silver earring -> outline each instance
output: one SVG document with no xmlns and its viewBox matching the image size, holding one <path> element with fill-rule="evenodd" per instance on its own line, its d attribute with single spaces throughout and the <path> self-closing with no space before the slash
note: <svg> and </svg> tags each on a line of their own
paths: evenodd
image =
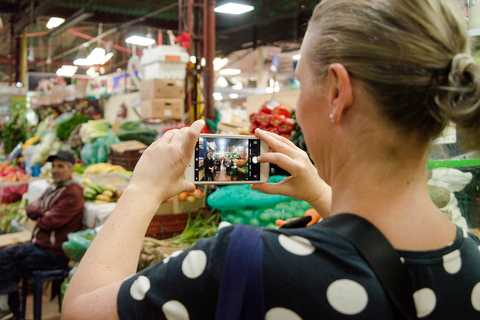
<svg viewBox="0 0 480 320">
<path fill-rule="evenodd" d="M 332 123 L 334 122 L 334 118 L 333 120 L 334 117 L 333 114 L 330 114 L 329 116 Z"/>
</svg>

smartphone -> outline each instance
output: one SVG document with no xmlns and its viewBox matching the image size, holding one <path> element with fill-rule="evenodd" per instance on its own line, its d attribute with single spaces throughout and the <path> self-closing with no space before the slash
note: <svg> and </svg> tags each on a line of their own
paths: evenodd
<svg viewBox="0 0 480 320">
<path fill-rule="evenodd" d="M 257 163 L 257 157 L 269 151 L 269 147 L 266 143 L 254 136 L 240 135 L 201 134 L 195 148 L 194 154 L 189 164 L 185 173 L 185 179 L 195 184 L 211 184 L 215 185 L 248 184 L 266 182 L 269 176 L 269 163 Z"/>
</svg>

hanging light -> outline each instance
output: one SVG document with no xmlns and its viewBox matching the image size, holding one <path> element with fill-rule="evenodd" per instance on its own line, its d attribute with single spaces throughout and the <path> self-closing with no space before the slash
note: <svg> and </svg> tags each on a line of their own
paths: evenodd
<svg viewBox="0 0 480 320">
<path fill-rule="evenodd" d="M 230 2 L 219 6 L 214 9 L 214 11 L 219 13 L 234 14 L 236 15 L 245 13 L 253 10 L 254 8 L 253 6 L 242 4 Z"/>
<path fill-rule="evenodd" d="M 62 67 L 58 69 L 56 73 L 58 76 L 65 77 L 72 77 L 76 72 L 78 68 L 77 66 L 65 65 L 62 66 Z"/>
<path fill-rule="evenodd" d="M 228 69 L 223 69 L 219 71 L 219 74 L 222 75 L 237 75 L 241 73 L 241 71 L 240 69 L 236 69 L 226 68 Z"/>
<path fill-rule="evenodd" d="M 63 23 L 64 23 L 65 19 L 56 17 L 51 17 L 47 23 L 46 26 L 48 29 L 52 29 L 57 27 Z"/>
<path fill-rule="evenodd" d="M 135 35 L 136 36 L 130 36 L 130 37 L 125 39 L 125 42 L 131 44 L 145 46 L 153 45 L 155 42 L 155 40 L 151 38 L 143 37 Z"/>
</svg>

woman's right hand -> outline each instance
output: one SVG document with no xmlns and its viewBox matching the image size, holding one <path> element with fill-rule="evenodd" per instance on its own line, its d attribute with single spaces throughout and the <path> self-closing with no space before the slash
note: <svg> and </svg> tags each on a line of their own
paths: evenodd
<svg viewBox="0 0 480 320">
<path fill-rule="evenodd" d="M 256 159 L 261 163 L 273 163 L 279 166 L 291 174 L 279 183 L 268 183 L 252 184 L 251 189 L 259 191 L 268 194 L 277 194 L 286 196 L 305 201 L 312 205 L 323 218 L 329 215 L 331 203 L 331 188 L 318 176 L 318 172 L 311 162 L 307 153 L 296 146 L 289 140 L 281 136 L 263 130 L 257 129 L 255 135 L 268 144 L 273 151 L 262 155 Z"/>
</svg>

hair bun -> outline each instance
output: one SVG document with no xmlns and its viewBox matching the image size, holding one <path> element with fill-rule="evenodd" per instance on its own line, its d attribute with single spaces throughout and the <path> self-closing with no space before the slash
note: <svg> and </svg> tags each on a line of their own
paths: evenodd
<svg viewBox="0 0 480 320">
<path fill-rule="evenodd" d="M 474 140 L 479 140 L 474 143 L 478 149 L 480 145 L 480 106 L 480 69 L 475 63 L 472 57 L 468 54 L 461 53 L 454 56 L 451 62 L 450 69 L 448 76 L 448 84 L 443 86 L 439 86 L 439 90 L 435 100 L 438 106 L 443 112 L 446 119 L 455 123 L 459 128 L 467 133 Z"/>
</svg>

